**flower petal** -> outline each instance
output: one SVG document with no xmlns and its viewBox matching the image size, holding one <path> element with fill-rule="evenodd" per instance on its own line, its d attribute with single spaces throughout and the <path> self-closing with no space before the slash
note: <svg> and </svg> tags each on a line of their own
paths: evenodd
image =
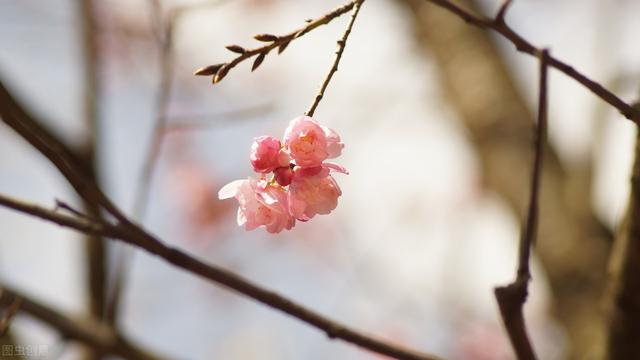
<svg viewBox="0 0 640 360">
<path fill-rule="evenodd" d="M 236 196 L 240 187 L 247 181 L 246 179 L 242 179 L 240 180 L 236 180 L 229 183 L 224 186 L 219 190 L 218 194 L 218 198 L 221 200 L 228 199 Z"/>
<path fill-rule="evenodd" d="M 328 168 L 337 172 L 348 175 L 349 173 L 346 169 L 346 168 L 338 164 L 329 162 L 324 162 L 323 165 L 323 167 Z"/>
</svg>

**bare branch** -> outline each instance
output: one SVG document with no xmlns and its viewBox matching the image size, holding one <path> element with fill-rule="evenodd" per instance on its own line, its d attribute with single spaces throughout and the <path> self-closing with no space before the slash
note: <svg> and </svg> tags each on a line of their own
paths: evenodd
<svg viewBox="0 0 640 360">
<path fill-rule="evenodd" d="M 238 120 L 244 120 L 257 119 L 259 115 L 263 115 L 271 112 L 273 108 L 273 104 L 268 103 L 246 107 L 241 109 L 223 112 L 219 113 L 205 114 L 177 115 L 171 117 L 164 129 L 164 135 L 175 131 L 188 130 L 199 130 L 216 128 L 222 126 L 226 126 L 239 123 Z"/>
<path fill-rule="evenodd" d="M 7 332 L 10 326 L 12 320 L 15 315 L 21 307 L 23 302 L 22 298 L 18 297 L 15 297 L 12 302 L 8 307 L 4 315 L 0 319 L 0 337 L 3 337 Z M 2 288 L 0 288 L 0 302 L 5 295 L 5 293 Z"/>
<path fill-rule="evenodd" d="M 532 279 L 529 266 L 531 249 L 535 241 L 538 219 L 538 200 L 547 123 L 547 70 L 549 58 L 547 49 L 540 52 L 540 88 L 538 108 L 538 120 L 535 133 L 534 150 L 535 154 L 532 174 L 531 189 L 526 222 L 520 243 L 518 267 L 515 281 L 507 286 L 495 288 L 495 294 L 503 321 L 513 347 L 518 359 L 523 360 L 534 360 L 536 357 L 527 333 L 523 311 L 523 307 L 528 294 L 528 282 Z"/>
<path fill-rule="evenodd" d="M 64 337 L 84 343 L 101 354 L 118 356 L 125 359 L 136 360 L 159 360 L 161 358 L 141 349 L 115 333 L 108 327 L 93 321 L 89 321 L 81 323 L 73 320 L 46 306 L 28 298 L 27 296 L 5 286 L 6 285 L 0 284 L 0 288 L 3 296 L 0 299 L 0 307 L 13 306 L 17 301 L 21 304 L 17 311 L 26 313 L 56 329 Z"/>
<path fill-rule="evenodd" d="M 59 199 L 55 199 L 55 204 L 54 211 L 60 210 L 64 210 L 78 217 L 89 219 L 90 219 L 90 217 L 63 201 Z"/>
<path fill-rule="evenodd" d="M 341 339 L 374 352 L 400 359 L 417 359 L 424 360 L 437 358 L 425 354 L 380 340 L 327 318 L 272 291 L 259 286 L 240 276 L 223 268 L 207 264 L 177 249 L 167 246 L 125 217 L 122 213 L 91 180 L 85 177 L 74 162 L 55 151 L 55 145 L 43 139 L 47 137 L 36 121 L 25 112 L 0 83 L 0 114 L 4 122 L 13 128 L 53 163 L 81 195 L 95 200 L 118 220 L 118 225 L 113 225 L 105 221 L 101 223 L 89 223 L 83 219 L 77 219 L 48 210 L 4 197 L 0 197 L 1 205 L 88 233 L 121 240 L 162 258 L 171 264 L 256 300 L 261 303 L 281 311 L 325 332 L 331 338 Z"/>
<path fill-rule="evenodd" d="M 539 56 L 541 51 L 519 35 L 497 17 L 496 19 L 489 19 L 473 13 L 455 4 L 448 0 L 426 0 L 448 10 L 461 18 L 466 22 L 477 26 L 483 28 L 494 30 L 515 45 L 516 49 L 521 52 L 535 56 Z M 619 110 L 622 115 L 635 122 L 640 122 L 640 111 L 636 109 L 618 97 L 610 91 L 598 83 L 590 79 L 569 65 L 553 57 L 549 57 L 549 65 L 559 70 L 580 83 L 587 88 L 597 96 Z M 505 6 L 502 16 L 507 11 Z"/>
<path fill-rule="evenodd" d="M 0 194 L 0 206 L 8 208 L 37 217 L 57 224 L 64 227 L 68 227 L 79 231 L 86 234 L 110 237 L 118 235 L 111 225 L 99 222 L 82 217 L 76 217 L 62 214 L 53 209 L 53 210 L 19 200 L 2 194 Z"/>
<path fill-rule="evenodd" d="M 337 41 L 338 46 L 333 64 L 325 78 L 314 100 L 306 114 L 308 116 L 313 116 L 314 113 L 319 103 L 323 97 L 326 89 L 332 77 L 337 70 L 348 38 L 351 32 L 352 28 L 361 6 L 364 0 L 358 0 L 354 6 L 351 18 L 341 39 Z"/>
<path fill-rule="evenodd" d="M 96 15 L 96 5 L 95 0 L 79 0 L 78 4 L 79 15 L 82 20 L 83 52 L 83 59 L 82 76 L 84 81 L 83 96 L 84 118 L 88 132 L 80 153 L 85 173 L 98 184 L 96 145 L 97 131 L 99 124 L 100 80 L 99 72 L 100 62 L 100 52 L 98 46 L 98 29 Z M 95 318 L 101 318 L 104 312 L 106 297 L 106 280 L 108 269 L 106 242 L 100 238 L 93 238 L 89 234 L 84 241 L 85 253 L 85 261 L 87 272 L 87 283 L 89 302 L 89 311 Z M 83 209 L 92 217 L 100 217 L 99 204 L 87 201 L 83 201 Z M 89 354 L 88 359 L 100 359 L 96 354 Z M 65 204 L 60 204 L 68 210 L 74 212 L 75 210 Z"/>
<path fill-rule="evenodd" d="M 320 26 L 327 24 L 336 18 L 350 11 L 356 4 L 360 4 L 363 0 L 353 0 L 314 20 L 309 21 L 304 27 L 295 30 L 287 34 L 280 36 L 269 34 L 259 34 L 253 37 L 258 41 L 269 42 L 266 45 L 252 49 L 247 49 L 230 62 L 204 67 L 195 71 L 195 75 L 213 75 L 213 84 L 217 83 L 225 77 L 231 69 L 242 62 L 255 56 L 264 58 L 272 49 L 278 48 L 280 54 L 288 45 L 292 41 L 302 36 Z M 209 70 L 214 67 L 217 69 L 214 75 Z M 254 69 L 258 66 L 254 65 Z"/>
<path fill-rule="evenodd" d="M 172 264 L 187 271 L 254 299 L 264 304 L 297 318 L 302 321 L 325 332 L 329 338 L 341 339 L 372 351 L 399 359 L 431 360 L 438 358 L 428 355 L 380 340 L 327 318 L 312 310 L 306 308 L 270 290 L 265 289 L 238 275 L 223 268 L 207 264 L 186 254 L 180 250 L 165 245 L 159 240 L 140 229 L 135 230 L 130 228 L 104 223 L 95 223 L 82 219 L 78 219 L 1 195 L 0 196 L 0 205 L 64 226 L 83 232 L 101 235 L 113 239 L 118 239 L 147 251 L 162 258 Z"/>
<path fill-rule="evenodd" d="M 495 21 L 499 23 L 504 23 L 505 21 L 504 20 L 507 12 L 509 8 L 513 2 L 513 0 L 503 0 L 503 2 L 499 9 L 496 16 Z"/>
<path fill-rule="evenodd" d="M 608 319 L 607 358 L 612 360 L 623 359 L 635 359 L 640 357 L 640 348 L 637 343 L 640 336 L 640 133 L 636 134 L 635 157 L 630 180 L 631 186 L 626 212 L 615 239 L 613 249 L 610 256 L 608 287 L 605 297 Z"/>
<path fill-rule="evenodd" d="M 166 131 L 169 126 L 168 111 L 174 79 L 175 63 L 173 50 L 175 29 L 183 15 L 190 11 L 221 4 L 227 0 L 204 1 L 200 3 L 178 6 L 170 10 L 167 16 L 163 15 L 161 4 L 158 0 L 150 0 L 152 20 L 158 44 L 160 69 L 159 70 L 159 80 L 155 101 L 155 111 L 151 139 L 144 156 L 143 167 L 138 183 L 134 202 L 133 217 L 139 221 L 144 223 L 154 173 L 158 162 Z M 106 304 L 106 317 L 111 324 L 116 321 L 120 300 L 125 284 L 125 274 L 132 256 L 126 248 L 117 256 L 112 285 Z"/>
</svg>

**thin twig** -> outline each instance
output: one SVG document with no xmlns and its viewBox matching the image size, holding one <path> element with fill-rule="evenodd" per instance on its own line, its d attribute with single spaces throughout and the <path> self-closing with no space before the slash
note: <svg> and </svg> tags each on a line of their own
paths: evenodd
<svg viewBox="0 0 640 360">
<path fill-rule="evenodd" d="M 0 194 L 0 206 L 8 208 L 40 218 L 57 224 L 64 227 L 68 227 L 79 231 L 86 234 L 109 237 L 116 236 L 118 232 L 108 223 L 103 223 L 84 217 L 78 217 L 66 215 L 59 212 L 55 209 L 49 209 L 36 205 L 16 199 L 6 195 Z"/>
<path fill-rule="evenodd" d="M 158 87 L 155 102 L 155 112 L 151 139 L 144 156 L 143 167 L 136 189 L 133 212 L 133 217 L 143 223 L 146 215 L 154 172 L 157 166 L 166 131 L 171 126 L 168 112 L 175 74 L 175 62 L 173 50 L 175 30 L 183 15 L 191 11 L 225 3 L 227 0 L 204 1 L 200 3 L 179 6 L 169 10 L 167 17 L 163 16 L 160 0 L 150 0 L 152 21 L 159 51 L 158 57 L 160 63 Z M 106 303 L 106 319 L 111 323 L 115 322 L 119 309 L 120 301 L 125 284 L 125 277 L 129 264 L 132 260 L 133 255 L 128 248 L 124 248 L 116 254 L 116 261 L 112 284 Z"/>
<path fill-rule="evenodd" d="M 83 0 L 78 3 L 82 24 L 83 48 L 83 65 L 82 70 L 84 83 L 83 94 L 84 119 L 87 125 L 88 133 L 81 154 L 85 171 L 98 183 L 96 144 L 99 124 L 100 84 L 99 68 L 100 64 L 100 54 L 98 42 L 96 4 L 95 0 Z M 85 261 L 87 270 L 86 283 L 89 301 L 89 311 L 95 318 L 102 318 L 104 314 L 106 297 L 106 279 L 109 271 L 107 257 L 106 240 L 88 235 L 84 240 Z M 101 216 L 98 205 L 87 201 L 83 201 L 83 209 L 90 217 L 97 217 Z M 96 353 L 89 353 L 86 360 L 101 359 Z M 73 212 L 70 206 L 65 208 Z"/>
<path fill-rule="evenodd" d="M 617 231 L 612 252 L 609 259 L 607 288 L 604 297 L 607 316 L 607 358 L 612 360 L 621 359 L 640 359 L 640 348 L 637 343 L 640 338 L 640 133 L 637 133 L 635 147 L 633 164 L 630 179 L 630 191 L 626 211 Z M 640 101 L 636 106 L 640 107 Z"/>
<path fill-rule="evenodd" d="M 117 356 L 125 359 L 136 360 L 158 360 L 162 358 L 154 355 L 147 351 L 140 348 L 117 334 L 109 327 L 95 321 L 79 322 L 71 319 L 53 309 L 46 306 L 31 299 L 27 296 L 5 286 L 6 285 L 0 284 L 4 296 L 0 300 L 0 306 L 13 306 L 18 300 L 21 306 L 16 310 L 27 314 L 47 324 L 55 329 L 64 337 L 84 343 L 100 354 Z"/>
<path fill-rule="evenodd" d="M 90 217 L 78 210 L 74 208 L 70 205 L 63 201 L 59 199 L 55 199 L 55 204 L 54 211 L 57 211 L 61 209 L 67 211 L 75 216 L 87 219 L 91 219 L 91 217 Z"/>
<path fill-rule="evenodd" d="M 245 49 L 236 45 L 226 46 L 230 50 L 241 54 L 231 61 L 227 63 L 212 65 L 196 70 L 195 75 L 212 76 L 214 84 L 220 81 L 227 75 L 229 71 L 242 62 L 255 56 L 257 57 L 253 64 L 252 71 L 257 68 L 271 50 L 278 48 L 278 52 L 281 53 L 288 46 L 290 42 L 304 35 L 318 27 L 327 24 L 336 18 L 348 12 L 357 4 L 363 2 L 360 0 L 354 0 L 337 8 L 314 20 L 309 21 L 306 25 L 287 34 L 281 36 L 277 36 L 269 34 L 259 34 L 254 37 L 260 41 L 269 42 L 266 45 L 252 49 Z"/>
<path fill-rule="evenodd" d="M 358 0 L 354 6 L 351 18 L 341 39 L 337 41 L 338 46 L 333 64 L 325 78 L 314 100 L 306 114 L 308 116 L 313 116 L 314 113 L 319 103 L 323 97 L 326 89 L 334 73 L 338 70 L 338 66 L 345 48 L 347 40 L 351 32 L 354 23 L 364 0 Z"/>
<path fill-rule="evenodd" d="M 174 29 L 174 23 L 165 21 L 159 0 L 150 0 L 153 29 L 157 39 L 159 52 L 158 57 L 160 63 L 159 72 L 159 80 L 155 101 L 155 114 L 153 120 L 153 127 L 151 135 L 151 139 L 144 156 L 143 167 L 136 189 L 133 210 L 133 215 L 138 221 L 143 223 L 148 205 L 152 179 L 158 160 L 162 144 L 162 134 L 167 122 L 168 110 L 173 85 L 174 71 L 173 39 Z M 122 248 L 117 252 L 112 283 L 107 297 L 105 317 L 109 323 L 115 324 L 116 322 L 123 290 L 125 286 L 125 277 L 133 256 L 128 248 Z"/>
<path fill-rule="evenodd" d="M 122 213 L 100 189 L 99 187 L 82 173 L 73 159 L 56 151 L 61 150 L 56 142 L 50 144 L 51 138 L 35 118 L 27 113 L 0 82 L 0 116 L 3 122 L 7 124 L 45 156 L 54 164 L 71 184 L 81 197 L 97 202 L 117 220 L 117 226 L 103 220 L 99 223 L 90 223 L 85 220 L 67 216 L 37 206 L 14 201 L 6 197 L 0 197 L 0 205 L 33 215 L 87 233 L 91 233 L 114 239 L 118 239 L 158 256 L 178 267 L 230 289 L 287 314 L 323 331 L 331 338 L 341 339 L 374 352 L 400 359 L 435 359 L 435 357 L 380 340 L 327 318 L 272 291 L 259 286 L 240 276 L 223 268 L 205 263 L 177 249 L 167 246 L 127 218 Z"/>
<path fill-rule="evenodd" d="M 541 53 L 540 49 L 534 46 L 514 31 L 500 19 L 504 19 L 505 9 L 500 16 L 495 19 L 487 18 L 476 14 L 455 4 L 448 0 L 425 0 L 446 9 L 460 17 L 466 22 L 482 28 L 494 30 L 515 45 L 516 49 L 521 52 L 526 53 L 533 56 L 537 56 Z M 549 57 L 548 64 L 562 72 L 577 81 L 603 100 L 619 110 L 624 117 L 637 123 L 640 122 L 640 111 L 618 97 L 610 91 L 598 83 L 590 79 L 569 65 L 553 57 Z"/>
<path fill-rule="evenodd" d="M 157 162 L 160 149 L 163 129 L 166 125 L 171 92 L 173 85 L 174 65 L 173 44 L 174 24 L 171 22 L 165 22 L 162 15 L 161 7 L 157 0 L 152 0 L 152 13 L 158 28 L 163 34 L 158 36 L 159 41 L 160 81 L 158 85 L 157 93 L 155 104 L 156 113 L 154 118 L 151 143 L 146 152 L 142 174 L 138 183 L 137 195 L 134 204 L 134 214 L 139 221 L 143 221 L 145 214 L 148 200 L 151 178 Z"/>
<path fill-rule="evenodd" d="M 503 2 L 498 11 L 495 18 L 495 21 L 500 23 L 504 23 L 504 19 L 509 8 L 512 4 L 514 0 L 503 0 Z"/>
<path fill-rule="evenodd" d="M 523 360 L 535 360 L 536 356 L 527 332 L 523 311 L 523 307 L 528 295 L 528 284 L 531 278 L 530 267 L 530 259 L 531 249 L 535 241 L 538 219 L 539 205 L 538 201 L 547 124 L 547 72 L 549 57 L 548 52 L 545 48 L 539 55 L 540 59 L 540 66 L 538 118 L 535 134 L 534 149 L 534 157 L 529 204 L 526 221 L 521 237 L 519 249 L 518 266 L 514 282 L 506 286 L 495 288 L 495 294 L 500 310 L 502 318 L 510 340 L 518 359 Z"/>
<path fill-rule="evenodd" d="M 221 126 L 227 126 L 231 124 L 239 124 L 238 120 L 244 120 L 257 119 L 259 115 L 262 116 L 269 113 L 273 110 L 273 104 L 269 103 L 264 103 L 236 110 L 227 111 L 218 113 L 206 114 L 176 115 L 171 117 L 164 129 L 165 134 L 173 131 L 184 130 L 199 130 L 205 128 L 209 129 Z"/>
<path fill-rule="evenodd" d="M 11 322 L 13 318 L 20 309 L 23 302 L 22 298 L 18 297 L 14 297 L 13 302 L 11 302 L 2 318 L 0 318 L 0 338 L 4 336 L 7 332 L 10 326 Z M 0 300 L 6 295 L 4 289 L 0 288 Z"/>
</svg>

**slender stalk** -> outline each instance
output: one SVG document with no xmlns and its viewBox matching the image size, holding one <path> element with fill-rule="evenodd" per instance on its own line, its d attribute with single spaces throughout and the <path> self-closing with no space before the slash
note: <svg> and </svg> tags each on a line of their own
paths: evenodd
<svg viewBox="0 0 640 360">
<path fill-rule="evenodd" d="M 309 109 L 306 113 L 307 116 L 312 116 L 324 95 L 326 89 L 333 76 L 338 69 L 338 66 L 345 48 L 347 40 L 351 32 L 354 23 L 364 0 L 360 0 L 355 3 L 351 17 L 346 29 L 341 39 L 337 41 L 338 46 L 332 66 L 324 79 L 316 96 Z"/>
<path fill-rule="evenodd" d="M 535 360 L 536 356 L 527 331 L 523 311 L 523 307 L 528 295 L 528 284 L 531 278 L 530 267 L 530 259 L 531 249 L 535 241 L 538 222 L 540 181 L 541 176 L 547 125 L 547 72 L 549 57 L 548 51 L 545 49 L 539 54 L 540 60 L 539 96 L 538 109 L 538 120 L 536 126 L 534 145 L 534 160 L 531 178 L 531 186 L 529 204 L 526 220 L 520 242 L 519 250 L 518 265 L 514 282 L 506 286 L 495 288 L 495 294 L 503 321 L 513 348 L 519 360 Z"/>
<path fill-rule="evenodd" d="M 97 182 L 97 170 L 96 143 L 98 131 L 99 119 L 100 86 L 99 81 L 99 53 L 97 41 L 97 27 L 94 0 L 80 0 L 78 6 L 81 8 L 79 12 L 82 20 L 83 50 L 84 106 L 84 116 L 88 131 L 87 138 L 81 150 L 81 155 L 85 172 Z M 89 294 L 89 311 L 91 315 L 99 319 L 104 316 L 106 294 L 107 258 L 106 242 L 102 239 L 89 234 L 85 240 L 87 283 Z M 84 201 L 83 206 L 85 211 L 92 217 L 101 217 L 99 207 L 90 202 Z"/>
<path fill-rule="evenodd" d="M 356 4 L 362 3 L 362 0 L 353 0 L 327 13 L 316 19 L 308 21 L 306 25 L 284 35 L 278 36 L 267 34 L 259 34 L 254 37 L 268 43 L 262 46 L 251 49 L 246 49 L 233 45 L 226 48 L 237 47 L 240 54 L 230 62 L 204 67 L 196 71 L 194 75 L 213 75 L 213 83 L 219 82 L 226 76 L 228 72 L 239 64 L 251 58 L 256 57 L 256 61 L 252 69 L 253 71 L 260 64 L 266 55 L 274 49 L 278 48 L 279 54 L 294 40 L 301 37 L 322 25 L 328 24 L 328 23 L 353 9 Z M 261 57 L 263 59 L 257 60 Z"/>
</svg>

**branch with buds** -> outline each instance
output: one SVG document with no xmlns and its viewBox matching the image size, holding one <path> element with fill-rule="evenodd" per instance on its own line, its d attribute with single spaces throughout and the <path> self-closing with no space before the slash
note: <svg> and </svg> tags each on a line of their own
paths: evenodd
<svg viewBox="0 0 640 360">
<path fill-rule="evenodd" d="M 285 35 L 278 36 L 270 34 L 258 34 L 253 37 L 257 40 L 268 44 L 250 50 L 238 45 L 231 45 L 225 46 L 228 50 L 239 55 L 230 62 L 210 65 L 197 70 L 194 74 L 201 76 L 212 76 L 212 80 L 213 84 L 220 82 L 228 73 L 233 68 L 244 61 L 255 57 L 253 62 L 251 71 L 255 70 L 261 65 L 268 54 L 273 50 L 277 48 L 278 54 L 282 53 L 292 41 L 306 34 L 322 25 L 327 24 L 333 20 L 348 12 L 361 2 L 360 0 L 355 0 L 339 7 L 314 20 L 308 20 L 306 25 Z"/>
</svg>

